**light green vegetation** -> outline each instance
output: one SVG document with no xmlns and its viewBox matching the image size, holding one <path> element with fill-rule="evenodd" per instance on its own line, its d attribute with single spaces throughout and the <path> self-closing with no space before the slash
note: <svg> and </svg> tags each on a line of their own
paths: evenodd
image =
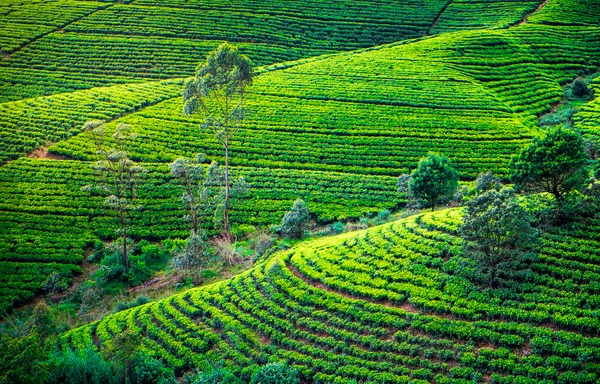
<svg viewBox="0 0 600 384">
<path fill-rule="evenodd" d="M 269 64 L 322 54 L 378 45 L 425 35 L 444 5 L 444 0 L 408 1 L 399 6 L 397 2 L 389 0 L 357 3 L 349 0 L 333 2 L 318 0 L 300 3 L 275 1 L 262 2 L 230 1 L 219 1 L 214 2 L 198 1 L 191 2 L 151 1 L 129 2 L 44 2 L 46 8 L 66 10 L 84 4 L 75 16 L 48 25 L 39 32 L 30 32 L 31 23 L 10 28 L 10 34 L 33 36 L 28 39 L 15 40 L 10 46 L 11 55 L 0 61 L 0 68 L 11 75 L 2 78 L 0 85 L 0 101 L 55 93 L 57 89 L 76 89 L 83 84 L 88 88 L 102 84 L 98 75 L 106 76 L 104 85 L 148 79 L 188 76 L 208 52 L 225 40 L 233 42 L 258 65 Z M 32 80 L 20 71 L 32 69 L 51 72 L 62 76 L 45 76 L 51 87 L 32 89 L 24 95 L 20 89 Z M 18 9 L 21 13 L 37 9 L 37 4 L 18 6 L 11 0 L 3 0 L 1 10 Z M 45 11 L 34 16 L 39 18 Z M 68 82 L 60 80 L 63 75 Z"/>
<path fill-rule="evenodd" d="M 101 349 L 125 328 L 141 335 L 142 350 L 165 361 L 180 372 L 209 358 L 222 359 L 243 379 L 253 366 L 272 359 L 288 361 L 297 367 L 308 381 L 346 383 L 355 380 L 395 383 L 469 383 L 492 379 L 497 383 L 520 382 L 595 383 L 599 375 L 600 346 L 598 317 L 600 285 L 597 223 L 571 232 L 558 231 L 545 235 L 543 249 L 529 281 L 516 282 L 502 289 L 483 291 L 459 275 L 457 267 L 461 259 L 461 239 L 455 236 L 461 210 L 446 210 L 412 217 L 364 231 L 299 244 L 288 251 L 279 253 L 240 276 L 205 288 L 197 288 L 163 300 L 110 316 L 101 321 L 66 333 L 62 342 L 77 346 L 93 345 Z"/>
<path fill-rule="evenodd" d="M 100 87 L 94 89 L 5 103 L 0 104 L 0 163 L 26 155 L 38 147 L 66 139 L 81 132 L 83 123 L 88 120 L 110 120 L 159 102 L 178 93 L 182 83 L 178 81 L 167 81 L 122 85 L 111 87 Z"/>
<path fill-rule="evenodd" d="M 600 77 L 596 77 L 592 83 L 591 86 L 595 93 L 595 99 L 581 106 L 579 110 L 573 115 L 573 123 L 575 128 L 580 129 L 583 133 L 591 135 L 600 135 L 600 98 L 598 97 L 600 94 Z"/>
<path fill-rule="evenodd" d="M 278 223 L 295 198 L 302 197 L 321 221 L 333 221 L 397 207 L 403 200 L 396 194 L 395 177 L 414 169 L 422 156 L 431 151 L 447 156 L 465 181 L 474 179 L 479 172 L 490 171 L 507 178 L 509 160 L 540 132 L 537 119 L 563 98 L 563 87 L 578 75 L 594 71 L 600 63 L 600 27 L 585 15 L 589 6 L 572 1 L 569 9 L 583 13 L 581 26 L 561 24 L 562 13 L 545 13 L 544 20 L 504 29 L 454 32 L 372 48 L 273 65 L 261 70 L 247 96 L 248 115 L 242 130 L 232 140 L 232 165 L 251 185 L 250 193 L 237 202 L 232 221 L 237 224 L 265 225 Z M 139 136 L 132 148 L 132 158 L 151 168 L 144 205 L 148 207 L 134 236 L 152 239 L 186 236 L 178 199 L 180 191 L 168 177 L 168 162 L 200 152 L 222 163 L 221 149 L 208 133 L 199 131 L 202 116 L 184 117 L 178 80 L 125 85 L 69 92 L 87 87 L 163 77 L 192 76 L 195 64 L 222 39 L 205 40 L 202 24 L 190 19 L 189 31 L 181 31 L 185 24 L 169 22 L 172 12 L 197 16 L 197 7 L 207 3 L 115 4 L 109 7 L 66 27 L 66 33 L 54 33 L 38 40 L 2 62 L 0 76 L 7 83 L 0 87 L 0 99 L 12 100 L 48 93 L 60 94 L 0 104 L 2 161 L 26 154 L 38 146 L 59 141 L 48 152 L 79 160 L 59 162 L 20 160 L 0 169 L 3 202 L 0 211 L 5 260 L 13 262 L 23 258 L 33 262 L 51 254 L 70 265 L 78 264 L 95 238 L 113 238 L 112 223 L 101 214 L 101 199 L 87 197 L 79 188 L 91 182 L 90 162 L 96 153 L 87 134 L 79 134 L 83 121 L 90 119 L 116 119 L 108 128 L 127 122 Z M 252 32 L 273 29 L 279 15 L 297 18 L 302 25 L 317 17 L 329 26 L 335 47 L 322 45 L 329 40 L 317 26 L 303 44 L 297 44 L 297 24 L 279 27 L 282 33 L 268 41 L 258 38 L 233 39 L 260 64 L 372 45 L 375 32 L 363 35 L 344 32 L 342 26 L 377 19 L 372 28 L 387 27 L 398 19 L 385 2 L 358 9 L 350 3 L 309 2 L 301 8 L 271 1 L 272 16 L 256 10 L 255 4 L 242 3 L 234 10 L 206 9 L 206 18 L 223 10 L 223 25 L 230 25 L 240 12 L 257 18 Z M 421 35 L 445 4 L 434 2 L 418 7 L 411 3 L 393 9 L 415 26 L 417 32 L 383 35 L 387 41 Z M 574 119 L 588 133 L 596 132 L 593 100 Z M 471 10 L 492 27 L 502 27 L 504 22 L 491 21 L 489 14 Z M 445 10 L 437 26 L 443 26 L 445 13 L 467 4 L 456 2 Z M 509 8 L 523 3 L 496 2 L 494 6 Z M 136 26 L 130 35 L 123 35 L 125 26 Z M 33 295 L 34 289 L 18 295 L 23 298 Z M 198 33 L 196 39 L 187 37 L 186 33 Z M 264 48 L 265 55 L 251 53 Z M 144 24 L 151 33 L 142 34 Z"/>
<path fill-rule="evenodd" d="M 94 178 L 88 163 L 77 161 L 60 161 L 20 159 L 2 167 L 0 174 L 0 268 L 3 278 L 0 308 L 7 308 L 31 298 L 47 277 L 49 269 L 59 270 L 80 269 L 76 265 L 83 261 L 85 250 L 91 248 L 97 238 L 115 238 L 114 221 L 103 209 L 103 197 L 91 197 L 80 189 Z M 293 171 L 252 168 L 233 168 L 234 174 L 244 176 L 250 184 L 251 190 L 239 201 L 235 202 L 231 217 L 236 224 L 266 225 L 278 222 L 297 196 L 311 196 L 309 208 L 325 221 L 348 217 L 358 217 L 367 212 L 375 212 L 395 204 L 397 197 L 389 192 L 394 189 L 396 179 L 348 174 L 307 171 Z M 182 189 L 178 181 L 170 178 L 168 164 L 144 164 L 149 172 L 139 192 L 144 211 L 137 220 L 132 236 L 155 240 L 186 237 L 189 233 L 180 200 Z"/>
<path fill-rule="evenodd" d="M 449 2 L 447 9 L 442 13 L 437 24 L 432 30 L 434 34 L 469 29 L 485 29 L 505 28 L 510 26 L 519 22 L 529 13 L 535 10 L 541 1 L 535 0 L 524 1 L 484 0 L 475 1 L 467 0 L 454 0 Z"/>
<path fill-rule="evenodd" d="M 536 133 L 537 115 L 550 110 L 552 104 L 560 101 L 563 93 L 561 82 L 600 63 L 598 28 L 590 28 L 580 31 L 579 38 L 550 26 L 546 32 L 560 37 L 549 42 L 549 49 L 563 54 L 565 66 L 550 66 L 539 46 L 547 43 L 541 27 L 524 26 L 505 31 L 459 32 L 414 42 L 349 54 L 341 54 L 266 73 L 258 77 L 249 91 L 247 105 L 249 113 L 242 130 L 232 141 L 233 165 L 316 170 L 396 176 L 415 167 L 420 157 L 430 151 L 446 154 L 464 179 L 474 179 L 478 173 L 490 170 L 505 178 L 509 161 Z M 138 141 L 131 153 L 142 161 L 170 162 L 182 154 L 189 156 L 198 151 L 220 161 L 220 149 L 207 132 L 197 132 L 202 117 L 191 119 L 183 115 L 180 98 L 176 98 L 118 120 L 132 125 L 143 139 Z M 87 135 L 80 135 L 53 148 L 51 152 L 89 161 L 94 155 Z M 583 60 L 567 53 L 579 48 L 587 59 Z"/>
<path fill-rule="evenodd" d="M 0 28 L 0 54 L 10 54 L 30 42 L 47 34 L 58 30 L 64 26 L 71 23 L 107 6 L 105 3 L 92 1 L 78 1 L 66 0 L 50 1 L 28 0 L 1 0 L 0 5 L 0 17 L 2 21 Z"/>
</svg>

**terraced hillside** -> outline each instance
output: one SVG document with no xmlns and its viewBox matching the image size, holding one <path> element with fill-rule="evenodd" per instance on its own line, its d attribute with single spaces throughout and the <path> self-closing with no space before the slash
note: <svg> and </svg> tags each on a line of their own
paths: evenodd
<svg viewBox="0 0 600 384">
<path fill-rule="evenodd" d="M 235 165 L 330 171 L 395 176 L 414 168 L 419 158 L 429 151 L 448 154 L 464 178 L 474 179 L 478 173 L 489 169 L 505 177 L 509 160 L 537 133 L 535 127 L 538 115 L 549 110 L 563 96 L 562 81 L 575 78 L 577 73 L 595 68 L 600 64 L 598 27 L 581 29 L 577 39 L 572 34 L 553 27 L 525 27 L 507 31 L 459 32 L 419 41 L 349 54 L 341 54 L 260 75 L 252 86 L 248 101 L 249 116 L 242 131 L 233 141 Z M 139 160 L 153 162 L 171 161 L 182 154 L 190 155 L 197 151 L 205 152 L 211 158 L 220 159 L 220 151 L 207 132 L 197 132 L 202 117 L 190 118 L 183 115 L 179 96 L 119 120 L 131 124 L 142 138 L 133 152 Z M 56 145 L 50 152 L 89 161 L 94 155 L 89 138 L 84 134 Z M 563 57 L 564 65 L 549 66 L 539 45 L 548 45 L 553 57 Z M 577 56 L 570 60 L 567 53 L 577 49 L 584 51 L 585 64 Z M 552 40 L 543 36 L 552 33 Z"/>
<path fill-rule="evenodd" d="M 349 0 L 332 2 L 313 0 L 300 3 L 280 1 L 174 1 L 142 0 L 118 2 L 97 2 L 62 0 L 44 2 L 42 7 L 37 0 L 3 0 L 0 4 L 0 15 L 5 23 L 0 31 L 0 51 L 4 56 L 0 63 L 0 101 L 5 101 L 69 91 L 80 88 L 129 82 L 137 80 L 188 76 L 207 52 L 225 40 L 237 43 L 258 65 L 267 64 L 387 43 L 426 35 L 445 4 L 445 0 L 405 1 L 400 5 L 390 0 L 355 3 Z M 47 86 L 41 89 L 36 82 L 41 75 Z"/>
<path fill-rule="evenodd" d="M 250 91 L 246 124 L 234 139 L 232 163 L 251 185 L 250 193 L 235 204 L 234 221 L 238 224 L 267 225 L 278 221 L 296 197 L 303 197 L 322 222 L 357 217 L 403 204 L 396 192 L 395 177 L 414 168 L 420 157 L 432 150 L 449 156 L 465 180 L 487 170 L 506 177 L 509 159 L 541 131 L 536 126 L 538 115 L 550 110 L 563 97 L 563 85 L 582 73 L 595 72 L 600 64 L 600 27 L 588 10 L 596 2 L 551 0 L 527 18 L 527 23 L 506 29 L 454 32 L 384 46 L 263 67 Z M 0 104 L 0 161 L 14 160 L 40 146 L 59 142 L 48 149 L 50 157 L 73 159 L 78 161 L 18 160 L 0 169 L 0 223 L 4 253 L 0 264 L 9 284 L 19 284 L 18 293 L 7 294 L 2 305 L 8 307 L 32 296 L 41 284 L 41 275 L 33 272 L 24 281 L 22 272 L 12 272 L 23 262 L 31 263 L 32 272 L 50 266 L 49 261 L 75 267 L 96 238 L 112 236 L 112 223 L 101 212 L 101 201 L 84 195 L 79 189 L 90 182 L 89 162 L 95 157 L 88 135 L 78 134 L 85 119 L 115 120 L 110 125 L 129 123 L 140 136 L 133 149 L 134 158 L 152 170 L 143 190 L 146 210 L 136 237 L 158 240 L 185 234 L 178 199 L 181 192 L 168 178 L 168 161 L 202 152 L 221 162 L 221 151 L 207 133 L 198 131 L 201 117 L 183 117 L 179 84 L 181 79 L 148 82 L 119 74 L 141 82 L 69 92 Z M 40 69 L 22 67 L 18 76 L 0 70 L 0 76 L 20 89 L 4 88 L 18 97 L 56 91 L 54 80 L 75 85 L 59 70 L 48 71 L 49 60 L 40 54 Z M 575 118 L 587 134 L 598 134 L 594 100 Z M 273 3 L 273 13 L 314 12 L 324 3 L 315 2 L 313 8 L 291 11 Z M 332 2 L 330 12 L 318 13 L 328 20 L 347 22 Z M 98 78 L 97 86 L 115 74 L 103 68 L 85 73 Z M 435 25 L 441 29 L 446 13 L 467 3 L 455 2 L 446 7 Z M 380 7 L 364 8 L 364 21 L 387 8 L 379 1 Z M 127 13 L 138 1 L 128 4 L 101 3 Z M 75 88 L 86 88 L 88 79 L 76 70 L 71 75 L 79 79 Z M 19 78 L 33 72 L 32 86 L 21 86 Z M 191 3 L 169 5 L 184 13 Z M 494 2 L 495 6 L 509 8 L 517 2 Z M 29 46 L 9 57 L 5 64 L 29 50 Z M 344 3 L 349 13 L 360 11 Z M 66 60 L 64 65 L 76 69 L 72 61 Z M 56 215 L 66 219 L 58 226 Z M 87 17 L 71 26 L 84 25 Z M 56 34 L 68 38 L 73 32 Z M 87 58 L 72 59 L 84 64 Z M 403 7 L 396 12 L 413 12 Z M 391 22 L 386 15 L 380 23 Z"/>
<path fill-rule="evenodd" d="M 596 96 L 596 98 L 582 107 L 573 117 L 573 122 L 575 127 L 585 133 L 592 135 L 597 135 L 600 128 L 600 98 L 597 97 L 600 95 L 600 78 L 596 78 L 592 84 L 592 88 Z"/>
<path fill-rule="evenodd" d="M 84 260 L 85 250 L 91 248 L 97 238 L 110 238 L 114 236 L 114 224 L 103 208 L 103 197 L 92 197 L 81 189 L 94 177 L 89 164 L 77 161 L 64 161 L 21 159 L 4 166 L 0 172 L 0 273 L 3 277 L 0 283 L 0 311 L 30 299 L 41 287 L 50 271 L 79 271 L 78 265 Z M 232 216 L 233 222 L 264 226 L 279 221 L 294 199 L 300 196 L 310 197 L 310 209 L 325 221 L 347 216 L 357 217 L 367 212 L 375 212 L 396 204 L 397 196 L 388 192 L 395 189 L 396 179 L 312 171 L 292 171 L 258 168 L 234 168 L 235 175 L 243 175 L 251 184 L 251 190 L 241 201 L 237 201 Z M 136 221 L 134 236 L 154 240 L 178 237 L 185 238 L 189 233 L 180 201 L 182 190 L 180 185 L 169 177 L 169 167 L 165 164 L 144 164 L 149 171 L 140 191 L 144 211 Z"/>
<path fill-rule="evenodd" d="M 222 359 L 241 377 L 246 379 L 253 366 L 274 359 L 287 361 L 299 368 L 306 382 L 333 383 L 367 382 L 406 383 L 514 383 L 596 383 L 600 375 L 600 323 L 597 315 L 600 308 L 600 247 L 597 223 L 571 231 L 558 231 L 545 236 L 539 261 L 534 265 L 532 278 L 502 289 L 483 291 L 455 273 L 461 258 L 461 240 L 455 234 L 461 211 L 454 209 L 419 215 L 364 231 L 304 243 L 258 264 L 251 270 L 230 280 L 207 287 L 193 289 L 166 299 L 112 315 L 99 322 L 71 331 L 63 336 L 63 342 L 78 347 L 92 344 L 102 350 L 114 336 L 126 330 L 139 334 L 143 350 L 162 359 L 180 372 L 203 362 L 205 358 Z"/>
</svg>

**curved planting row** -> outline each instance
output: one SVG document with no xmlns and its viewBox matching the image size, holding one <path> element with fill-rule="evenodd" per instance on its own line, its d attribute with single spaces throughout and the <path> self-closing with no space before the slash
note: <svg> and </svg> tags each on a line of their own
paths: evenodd
<svg viewBox="0 0 600 384">
<path fill-rule="evenodd" d="M 477 1 L 467 0 L 453 0 L 442 14 L 436 26 L 432 30 L 433 33 L 441 33 L 469 29 L 488 29 L 506 28 L 522 20 L 525 15 L 535 10 L 542 0 L 516 1 L 490 0 Z"/>
<path fill-rule="evenodd" d="M 0 163 L 26 155 L 38 147 L 66 139 L 81 132 L 83 124 L 88 120 L 111 120 L 126 114 L 178 95 L 181 87 L 181 81 L 168 81 L 159 82 L 105 87 L 71 93 L 67 93 L 0 104 Z"/>
<path fill-rule="evenodd" d="M 89 87 L 146 79 L 160 79 L 190 75 L 199 61 L 224 40 L 234 42 L 259 65 L 269 64 L 403 40 L 424 35 L 445 3 L 445 0 L 406 1 L 399 5 L 392 0 L 363 2 L 359 5 L 349 0 L 330 2 L 319 0 L 304 2 L 299 6 L 287 2 L 205 1 L 158 1 L 98 3 L 94 2 L 63 0 L 55 2 L 18 3 L 8 0 L 9 4 L 1 3 L 0 14 L 10 23 L 0 28 L 0 44 L 4 52 L 11 52 L 22 45 L 27 46 L 0 61 L 0 67 L 11 75 L 0 80 L 0 99 L 13 100 L 20 98 L 51 94 L 75 83 Z M 39 88 L 27 87 L 29 78 L 22 75 L 21 70 L 32 70 L 64 75 L 68 82 L 54 82 L 51 88 Z M 99 74 L 106 76 L 105 83 L 97 83 Z M 25 16 L 35 22 L 22 22 Z M 64 11 L 64 15 L 56 15 L 57 10 Z"/>
<path fill-rule="evenodd" d="M 80 188 L 93 182 L 94 178 L 89 163 L 76 161 L 58 161 L 27 159 L 23 158 L 0 167 L 0 271 L 6 286 L 0 285 L 0 307 L 9 307 L 32 296 L 41 286 L 51 266 L 70 275 L 70 270 L 83 261 L 86 248 L 91 248 L 96 238 L 114 238 L 116 221 L 103 210 L 103 198 L 83 192 Z M 264 226 L 279 222 L 297 196 L 304 196 L 312 212 L 325 221 L 348 217 L 360 217 L 366 212 L 374 212 L 393 207 L 398 203 L 394 178 L 369 177 L 347 174 L 252 168 L 235 168 L 234 174 L 244 176 L 250 186 L 249 193 L 235 203 L 231 217 L 234 223 Z M 135 222 L 134 237 L 155 240 L 187 236 L 189 232 L 180 200 L 181 186 L 169 176 L 170 170 L 167 164 L 145 164 L 148 173 L 139 192 L 140 202 L 145 208 Z M 22 272 L 41 268 L 31 281 L 22 278 Z M 28 283 L 26 288 L 11 290 L 9 286 L 22 280 Z"/>
<path fill-rule="evenodd" d="M 380 261 L 371 273 L 370 280 L 387 279 L 398 281 L 381 285 L 380 290 L 393 292 L 399 281 L 414 282 L 415 292 L 426 289 L 440 272 L 434 265 L 427 267 L 419 263 L 437 242 L 453 247 L 459 244 L 447 231 L 454 229 L 458 211 L 447 211 L 433 215 L 420 216 L 420 226 L 413 218 L 361 232 L 347 234 L 326 240 L 307 242 L 285 253 L 276 255 L 247 272 L 230 280 L 207 287 L 194 289 L 160 301 L 110 316 L 99 322 L 71 331 L 63 336 L 63 342 L 78 347 L 97 339 L 96 348 L 103 348 L 111 343 L 115 335 L 127 330 L 141 336 L 144 350 L 183 372 L 203 362 L 205 358 L 222 360 L 241 377 L 247 379 L 254 366 L 274 360 L 283 360 L 298 367 L 307 382 L 328 383 L 349 383 L 353 380 L 366 382 L 425 383 L 521 382 L 526 383 L 595 383 L 600 373 L 600 338 L 571 331 L 538 326 L 524 319 L 517 321 L 479 319 L 475 321 L 424 313 L 407 304 L 378 303 L 377 289 L 362 282 L 359 288 L 349 290 L 324 279 L 316 283 L 307 266 L 322 267 L 317 260 L 334 253 L 330 243 L 347 244 L 343 265 L 347 268 L 354 266 L 357 277 L 377 262 L 375 256 L 368 267 L 360 259 L 377 253 L 377 244 L 388 240 L 376 240 L 380 234 L 388 239 L 394 236 L 393 247 L 387 250 L 389 262 Z M 424 254 L 414 255 L 416 251 L 394 252 L 401 247 L 419 249 Z M 502 310 L 504 303 L 492 301 L 494 306 Z M 406 273 L 397 269 L 396 265 L 406 265 Z M 342 267 L 329 265 L 333 274 Z M 398 231 L 405 224 L 407 232 Z M 302 264 L 311 255 L 312 261 Z"/>
<path fill-rule="evenodd" d="M 421 215 L 354 236 L 327 239 L 295 248 L 290 254 L 290 261 L 302 273 L 311 279 L 339 291 L 376 300 L 387 300 L 399 304 L 407 302 L 420 309 L 472 320 L 505 320 L 538 324 L 552 323 L 563 328 L 595 334 L 600 333 L 600 321 L 597 315 L 600 305 L 597 296 L 600 292 L 600 244 L 592 228 L 577 237 L 564 233 L 545 234 L 538 262 L 533 264 L 531 277 L 524 281 L 515 281 L 500 289 L 484 291 L 457 273 L 461 258 L 461 240 L 456 234 L 456 226 L 460 220 L 460 209 L 438 213 Z"/>
<path fill-rule="evenodd" d="M 3 0 L 0 4 L 1 8 L 2 24 L 0 28 L 0 54 L 9 54 L 31 41 L 96 11 L 108 7 L 106 3 L 90 1 L 80 1 L 66 0 L 42 2 L 30 0 L 21 1 L 9 0 Z"/>
<path fill-rule="evenodd" d="M 573 116 L 573 121 L 574 127 L 580 130 L 585 134 L 590 135 L 596 135 L 600 134 L 600 78 L 596 78 L 591 84 L 595 94 L 595 99 L 583 105 Z"/>
</svg>

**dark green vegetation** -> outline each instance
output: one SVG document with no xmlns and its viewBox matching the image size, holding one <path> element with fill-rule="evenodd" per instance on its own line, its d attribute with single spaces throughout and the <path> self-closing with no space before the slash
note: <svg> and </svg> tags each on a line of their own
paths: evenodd
<svg viewBox="0 0 600 384">
<path fill-rule="evenodd" d="M 199 271 L 215 256 L 232 265 L 244 257 L 257 261 L 253 268 L 233 278 L 148 303 L 148 297 L 124 297 L 108 317 L 75 329 L 31 330 L 1 339 L 3 350 L 24 352 L 1 361 L 15 377 L 45 372 L 57 383 L 95 374 L 86 367 L 97 365 L 98 381 L 129 379 L 133 382 L 212 381 L 355 383 L 596 383 L 600 378 L 600 291 L 599 184 L 588 188 L 591 173 L 574 170 L 577 181 L 556 195 L 561 204 L 537 195 L 525 198 L 503 195 L 490 173 L 487 179 L 493 190 L 478 197 L 466 186 L 487 170 L 506 182 L 512 176 L 511 159 L 531 143 L 542 147 L 557 133 L 579 128 L 585 137 L 571 139 L 564 152 L 585 147 L 593 159 L 599 151 L 590 139 L 599 133 L 598 70 L 600 63 L 599 0 L 499 1 L 302 1 L 74 1 L 0 0 L 2 58 L 0 71 L 0 310 L 30 302 L 43 286 L 57 302 L 53 311 L 78 315 L 102 293 L 132 290 L 171 264 L 191 265 L 184 255 L 202 253 L 201 268 L 185 272 L 183 286 L 201 284 L 219 272 Z M 186 179 L 172 174 L 173 161 L 203 153 L 202 164 L 226 163 L 223 145 L 209 130 L 200 130 L 207 116 L 184 114 L 182 86 L 206 54 L 227 39 L 252 59 L 258 75 L 244 94 L 244 124 L 231 140 L 231 176 L 247 180 L 248 192 L 231 200 L 231 232 L 240 236 L 262 226 L 246 242 L 259 251 L 238 253 L 235 245 L 214 236 L 219 230 L 210 209 L 199 209 L 195 227 L 181 218 L 196 213 L 181 201 Z M 484 237 L 463 232 L 471 247 L 461 238 L 462 208 L 422 214 L 360 232 L 309 241 L 276 241 L 263 229 L 278 223 L 291 228 L 280 236 L 302 238 L 313 219 L 316 234 L 334 234 L 365 223 L 384 222 L 411 197 L 396 193 L 398 176 L 411 173 L 428 152 L 448 158 L 464 185 L 456 194 L 456 174 L 450 171 L 443 201 L 481 203 L 473 229 L 491 229 L 492 245 L 511 252 L 487 252 Z M 138 137 L 127 146 L 128 158 L 148 169 L 139 182 L 132 230 L 123 231 L 101 197 L 81 190 L 95 180 L 91 165 L 100 160 L 90 132 L 83 132 L 84 121 L 107 120 L 107 148 L 118 144 L 110 137 L 118 126 L 128 125 Z M 523 152 L 520 184 L 533 185 L 544 162 L 535 156 Z M 121 236 L 131 240 L 131 270 L 126 273 L 114 240 Z M 76 348 L 45 357 L 34 352 L 54 342 L 57 334 L 58 346 Z M 540 251 L 525 224 L 531 219 L 542 237 Z M 72 292 L 62 293 L 68 280 L 83 269 Z M 436 198 L 421 194 L 423 206 L 436 208 Z M 191 231 L 197 242 L 184 244 Z M 561 162 L 554 169 L 572 171 Z"/>
</svg>

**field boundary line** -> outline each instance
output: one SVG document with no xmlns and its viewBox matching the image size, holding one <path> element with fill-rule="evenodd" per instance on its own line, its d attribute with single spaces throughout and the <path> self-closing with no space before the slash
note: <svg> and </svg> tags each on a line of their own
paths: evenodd
<svg viewBox="0 0 600 384">
<path fill-rule="evenodd" d="M 427 31 L 427 35 L 431 35 L 432 30 L 436 27 L 440 20 L 442 16 L 450 5 L 453 3 L 453 0 L 448 0 L 444 6 L 442 8 Z"/>
<path fill-rule="evenodd" d="M 17 53 L 33 43 L 53 33 L 59 32 L 70 25 L 79 21 L 97 12 L 102 11 L 114 6 L 117 3 L 113 3 L 95 9 L 90 12 L 75 19 L 71 20 L 64 24 L 46 33 L 39 35 L 28 41 L 22 44 L 17 48 L 10 52 L 4 53 L 0 61 L 8 60 L 13 54 Z"/>
</svg>

